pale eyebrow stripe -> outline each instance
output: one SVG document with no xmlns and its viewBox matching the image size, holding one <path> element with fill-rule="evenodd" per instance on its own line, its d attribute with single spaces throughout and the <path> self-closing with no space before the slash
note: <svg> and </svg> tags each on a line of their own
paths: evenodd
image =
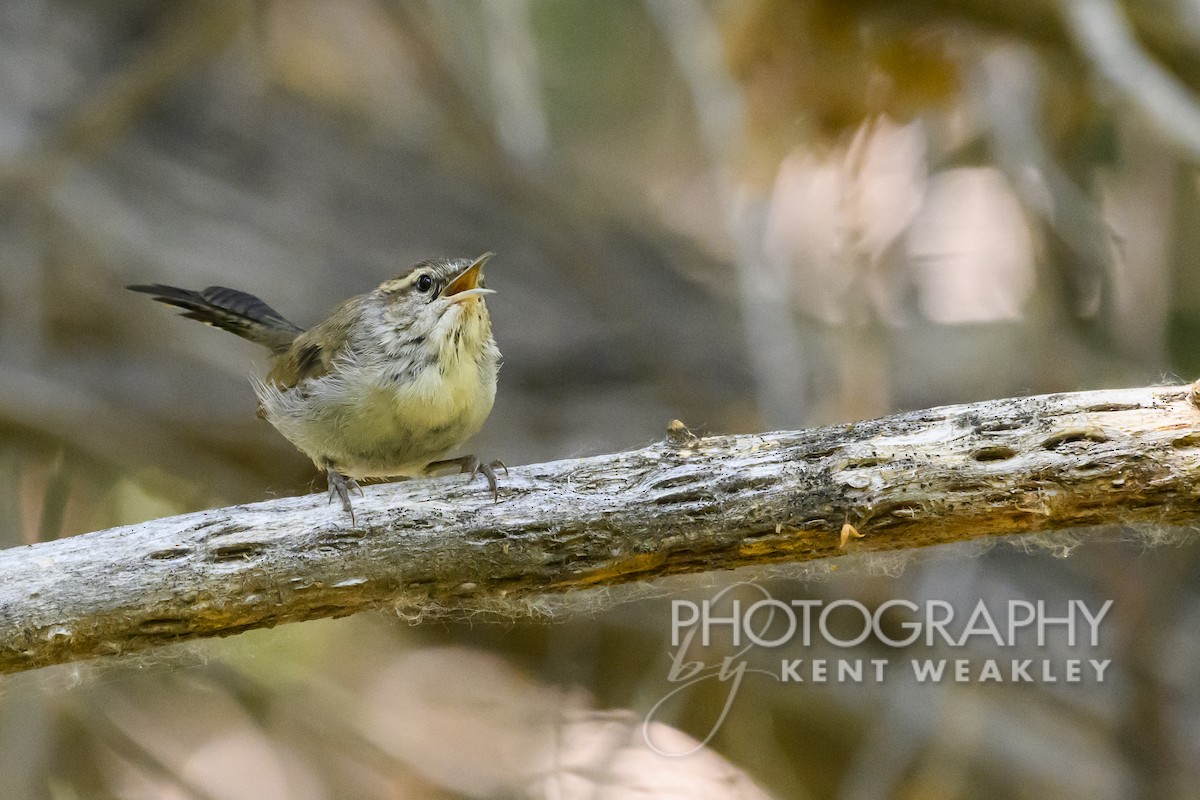
<svg viewBox="0 0 1200 800">
<path fill-rule="evenodd" d="M 419 271 L 415 271 L 403 277 L 390 280 L 383 283 L 380 287 L 381 291 L 388 293 L 399 291 L 413 284 L 419 275 Z"/>
</svg>

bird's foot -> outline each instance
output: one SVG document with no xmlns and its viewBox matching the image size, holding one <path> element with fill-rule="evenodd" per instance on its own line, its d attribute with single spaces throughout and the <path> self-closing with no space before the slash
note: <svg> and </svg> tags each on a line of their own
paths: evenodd
<svg viewBox="0 0 1200 800">
<path fill-rule="evenodd" d="M 507 478 L 508 472 L 506 465 L 500 459 L 485 463 L 481 462 L 476 455 L 467 455 L 458 458 L 441 460 L 432 462 L 425 467 L 425 474 L 431 474 L 445 468 L 454 466 L 459 467 L 461 473 L 470 473 L 469 481 L 473 481 L 479 474 L 483 475 L 493 496 L 494 502 L 498 502 L 498 489 L 497 478 L 495 470 L 497 467 L 503 469 Z"/>
<path fill-rule="evenodd" d="M 355 480 L 344 475 L 331 467 L 327 467 L 327 478 L 329 489 L 329 502 L 332 502 L 335 495 L 340 498 L 344 511 L 350 514 L 352 526 L 356 524 L 354 512 L 350 500 L 350 491 L 356 491 L 363 497 L 363 491 Z"/>
</svg>

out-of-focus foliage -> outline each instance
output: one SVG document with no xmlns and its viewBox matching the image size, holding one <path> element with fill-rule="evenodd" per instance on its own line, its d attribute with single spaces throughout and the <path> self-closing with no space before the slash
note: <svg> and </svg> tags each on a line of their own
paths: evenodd
<svg viewBox="0 0 1200 800">
<path fill-rule="evenodd" d="M 471 449 L 515 464 L 634 446 L 661 436 L 670 418 L 723 433 L 846 421 L 905 408 L 1023 393 L 1144 383 L 1200 373 L 1200 296 L 1195 89 L 1200 83 L 1200 10 L 1187 0 L 1118 4 L 1105 0 L 598 2 L 568 0 L 183 2 L 32 0 L 0 6 L 0 542 L 13 546 L 197 508 L 320 489 L 311 466 L 256 416 L 248 379 L 263 363 L 251 345 L 183 320 L 121 288 L 132 282 L 232 286 L 256 293 L 302 325 L 423 257 L 498 252 L 488 275 L 496 336 L 506 359 L 494 415 Z M 13 797 L 349 798 L 538 796 L 843 797 L 1192 797 L 1198 776 L 1195 546 L 1141 552 L 1109 544 L 1078 548 L 1070 558 L 956 550 L 889 578 L 848 564 L 821 582 L 773 581 L 777 598 L 944 599 L 966 609 L 978 599 L 1115 600 L 1102 649 L 1113 670 L 1103 686 L 794 684 L 749 678 L 715 737 L 692 759 L 661 758 L 642 746 L 640 720 L 668 690 L 669 605 L 650 599 L 562 622 L 411 627 L 387 616 L 294 626 L 134 660 L 44 671 L 0 683 L 0 793 Z M 655 736 L 687 750 L 706 736 L 725 699 L 711 683 L 672 703 Z"/>
</svg>

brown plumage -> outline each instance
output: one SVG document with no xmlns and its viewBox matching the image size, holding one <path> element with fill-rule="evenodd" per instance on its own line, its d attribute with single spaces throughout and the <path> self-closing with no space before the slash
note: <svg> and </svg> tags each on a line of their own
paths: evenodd
<svg viewBox="0 0 1200 800">
<path fill-rule="evenodd" d="M 437 460 L 475 433 L 489 414 L 493 402 L 499 359 L 483 297 L 482 270 L 491 253 L 474 260 L 421 262 L 402 276 L 341 304 L 328 318 L 306 332 L 253 295 L 219 286 L 197 291 L 162 285 L 141 285 L 128 287 L 185 310 L 183 316 L 226 330 L 270 348 L 272 355 L 268 377 L 255 383 L 261 415 L 327 473 L 331 489 L 350 512 L 349 490 L 357 487 L 355 479 L 421 474 L 427 467 L 453 462 L 472 472 L 483 472 L 495 494 L 495 472 L 470 455 L 447 463 Z"/>
</svg>

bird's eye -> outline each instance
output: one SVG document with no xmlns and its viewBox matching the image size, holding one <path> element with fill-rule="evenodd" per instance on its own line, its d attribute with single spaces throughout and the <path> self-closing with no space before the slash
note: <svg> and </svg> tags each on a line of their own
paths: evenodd
<svg viewBox="0 0 1200 800">
<path fill-rule="evenodd" d="M 415 285 L 418 291 L 422 293 L 427 293 L 433 288 L 433 278 L 428 274 L 423 274 L 418 277 Z"/>
</svg>

